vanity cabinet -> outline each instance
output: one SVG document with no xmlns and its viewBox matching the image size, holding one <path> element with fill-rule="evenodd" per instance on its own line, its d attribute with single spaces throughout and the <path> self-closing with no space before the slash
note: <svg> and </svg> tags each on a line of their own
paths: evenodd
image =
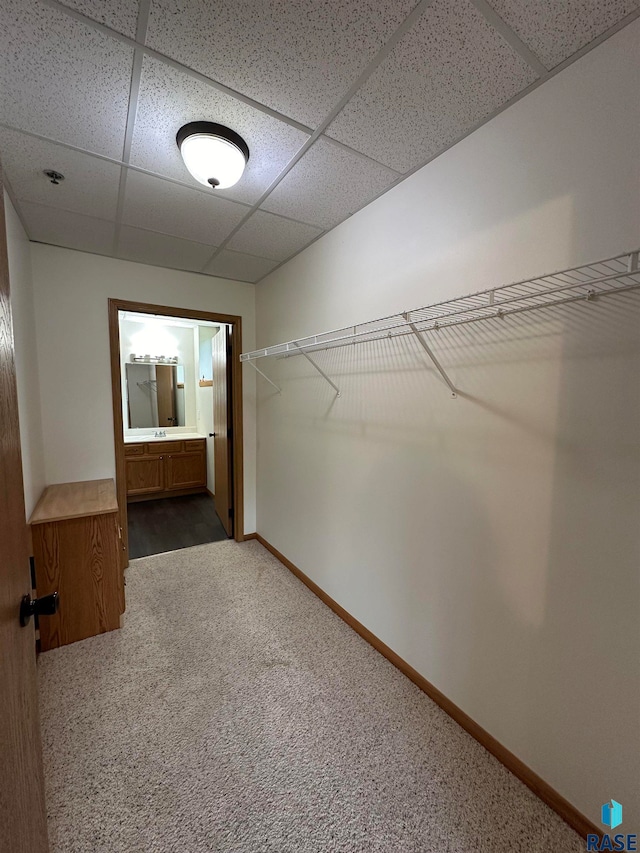
<svg viewBox="0 0 640 853">
<path fill-rule="evenodd" d="M 45 651 L 119 628 L 121 616 L 125 609 L 124 584 L 120 555 L 123 548 L 114 480 L 101 480 L 53 485 L 45 489 L 30 519 L 33 547 L 37 596 L 45 596 L 57 591 L 60 595 L 57 614 L 40 619 L 39 625 L 41 650 Z"/>
<path fill-rule="evenodd" d="M 163 456 L 139 456 L 127 457 L 126 464 L 127 495 L 139 495 L 163 491 L 165 487 L 164 469 L 165 469 Z"/>
<path fill-rule="evenodd" d="M 156 441 L 125 444 L 125 454 L 127 493 L 127 500 L 132 501 L 167 497 L 179 494 L 188 494 L 206 491 L 207 476 L 206 457 L 206 439 Z"/>
</svg>

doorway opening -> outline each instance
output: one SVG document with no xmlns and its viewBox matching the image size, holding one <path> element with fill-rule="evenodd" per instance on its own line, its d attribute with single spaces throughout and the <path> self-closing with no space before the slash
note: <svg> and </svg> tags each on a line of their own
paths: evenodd
<svg viewBox="0 0 640 853">
<path fill-rule="evenodd" d="M 117 492 L 123 543 L 123 567 L 127 567 L 129 559 L 230 537 L 243 542 L 242 431 L 242 395 L 239 355 L 241 351 L 241 317 L 111 299 L 109 303 L 109 318 Z"/>
</svg>

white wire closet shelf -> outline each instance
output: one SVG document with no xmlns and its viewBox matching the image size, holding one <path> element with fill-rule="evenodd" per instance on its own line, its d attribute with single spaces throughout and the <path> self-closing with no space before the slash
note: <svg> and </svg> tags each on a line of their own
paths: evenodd
<svg viewBox="0 0 640 853">
<path fill-rule="evenodd" d="M 454 395 L 456 390 L 426 341 L 423 333 L 494 318 L 504 319 L 511 315 L 587 300 L 593 301 L 603 297 L 640 288 L 639 249 L 618 256 L 507 285 L 501 286 L 352 326 L 320 333 L 241 354 L 240 362 L 248 362 L 268 381 L 273 384 L 253 363 L 257 360 L 274 356 L 286 357 L 294 355 L 304 355 L 339 394 L 338 388 L 309 356 L 311 352 L 405 335 L 413 335 L 427 353 Z"/>
</svg>

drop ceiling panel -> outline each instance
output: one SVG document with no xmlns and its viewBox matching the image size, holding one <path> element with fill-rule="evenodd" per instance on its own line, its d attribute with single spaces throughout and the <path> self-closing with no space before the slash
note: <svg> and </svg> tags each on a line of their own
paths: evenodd
<svg viewBox="0 0 640 853">
<path fill-rule="evenodd" d="M 311 127 L 317 126 L 344 94 L 366 65 L 416 4 L 416 0 L 276 0 L 267 3 L 254 0 L 219 0 L 213 4 L 197 0 L 152 0 L 147 43 L 157 50 L 270 107 Z"/>
<path fill-rule="evenodd" d="M 31 240 L 80 250 L 92 253 L 112 255 L 115 226 L 112 222 L 75 213 L 46 207 L 41 205 L 23 202 L 18 205 L 25 221 L 28 235 Z"/>
<path fill-rule="evenodd" d="M 0 15 L 4 24 L 0 28 L 0 114 L 4 122 L 16 128 L 28 130 L 115 158 L 122 157 L 134 49 L 119 41 L 103 35 L 90 26 L 78 22 L 62 12 L 36 3 L 25 4 L 22 0 L 0 0 Z"/>
<path fill-rule="evenodd" d="M 184 165 L 175 140 L 178 129 L 188 122 L 206 120 L 228 125 L 244 138 L 250 148 L 250 158 L 241 181 L 234 187 L 227 190 L 216 190 L 216 195 L 252 203 L 258 199 L 308 138 L 307 134 L 243 103 L 153 58 L 145 57 L 144 61 L 130 162 L 141 167 L 198 186 Z"/>
<path fill-rule="evenodd" d="M 195 242 L 154 232 L 128 226 L 122 226 L 119 237 L 117 254 L 119 258 L 165 267 L 199 272 L 215 250 L 215 246 Z"/>
<path fill-rule="evenodd" d="M 345 107 L 328 129 L 328 134 L 401 172 L 409 170 L 444 149 L 536 79 L 535 73 L 511 48 L 467 0 L 436 0 L 423 16 Z"/>
<path fill-rule="evenodd" d="M 16 132 L 0 128 L 0 152 L 4 169 L 17 199 L 107 219 L 115 219 L 117 206 L 118 189 L 121 169 L 118 165 Z M 65 180 L 54 186 L 43 173 L 43 169 L 52 169 L 65 175 Z"/>
<path fill-rule="evenodd" d="M 398 177 L 398 173 L 344 148 L 327 138 L 320 138 L 285 177 L 268 197 L 263 205 L 264 209 L 327 228 L 332 227 L 363 206 L 393 183 Z"/>
<path fill-rule="evenodd" d="M 538 56 L 547 68 L 551 69 L 597 37 L 640 6 L 639 2 L 632 0 L 564 0 L 560 3 L 547 0 L 491 0 L 491 5 L 502 18 Z"/>
<path fill-rule="evenodd" d="M 234 236 L 228 244 L 229 249 L 244 252 L 277 261 L 282 261 L 301 249 L 322 233 L 322 229 L 309 225 L 289 220 L 268 212 L 257 210 Z"/>
<path fill-rule="evenodd" d="M 144 0 L 142 10 L 150 13 L 147 45 L 165 55 L 144 56 L 139 91 L 133 76 L 133 47 L 122 37 L 136 34 L 138 0 L 0 0 L 0 154 L 34 239 L 105 254 L 114 252 L 114 219 L 120 224 L 119 253 L 132 259 L 254 281 L 393 185 L 399 176 L 440 153 L 500 109 L 537 78 L 535 72 L 500 34 L 510 27 L 550 69 L 640 7 L 640 0 L 543 0 L 488 0 L 506 25 L 495 30 L 471 0 L 434 0 L 420 5 L 420 15 L 315 144 L 287 174 L 282 173 L 309 137 L 296 123 L 315 128 L 338 106 L 347 91 L 416 5 L 417 0 Z M 214 192 L 199 186 L 185 170 L 174 139 L 180 125 L 203 118 L 229 125 L 246 138 L 252 152 L 244 177 L 234 188 Z M 122 160 L 131 84 L 136 107 L 131 139 L 131 168 L 124 167 L 126 192 L 119 198 L 121 167 L 98 156 Z M 197 78 L 197 71 L 266 106 L 265 113 Z M 63 171 L 67 181 L 54 188 L 40 174 L 45 167 Z M 258 212 L 250 210 L 282 175 Z M 195 69 L 190 73 L 171 64 L 174 59 Z M 19 131 L 33 132 L 55 141 L 40 141 Z M 74 152 L 57 142 L 87 150 Z M 225 246 L 211 261 L 215 246 Z"/>
<path fill-rule="evenodd" d="M 122 220 L 124 224 L 156 231 L 196 242 L 217 245 L 226 237 L 247 213 L 248 208 L 215 196 L 213 192 L 192 190 L 146 174 L 128 170 Z"/>
<path fill-rule="evenodd" d="M 276 267 L 277 261 L 267 259 L 225 249 L 224 248 L 203 271 L 209 274 L 253 283 Z"/>
<path fill-rule="evenodd" d="M 136 31 L 138 8 L 138 0 L 59 0 L 62 4 L 71 8 L 94 20 L 130 37 L 135 37 Z"/>
</svg>

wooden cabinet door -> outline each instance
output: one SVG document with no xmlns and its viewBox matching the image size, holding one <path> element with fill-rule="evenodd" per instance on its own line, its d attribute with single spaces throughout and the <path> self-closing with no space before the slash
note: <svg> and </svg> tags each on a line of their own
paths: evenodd
<svg viewBox="0 0 640 853">
<path fill-rule="evenodd" d="M 58 614 L 41 620 L 40 625 L 41 648 L 43 652 L 70 643 L 120 628 L 120 615 L 124 610 L 123 576 L 119 566 L 117 514 L 116 513 L 75 518 L 34 525 L 33 539 L 38 595 L 46 595 L 57 590 L 61 596 Z"/>
<path fill-rule="evenodd" d="M 166 478 L 165 489 L 174 490 L 206 485 L 206 469 L 205 454 L 201 452 L 186 452 L 178 454 L 171 454 L 166 457 Z"/>
<path fill-rule="evenodd" d="M 139 457 L 126 457 L 126 481 L 127 495 L 136 495 L 157 492 L 165 489 L 165 479 L 164 475 L 165 459 L 162 455 Z"/>
</svg>

